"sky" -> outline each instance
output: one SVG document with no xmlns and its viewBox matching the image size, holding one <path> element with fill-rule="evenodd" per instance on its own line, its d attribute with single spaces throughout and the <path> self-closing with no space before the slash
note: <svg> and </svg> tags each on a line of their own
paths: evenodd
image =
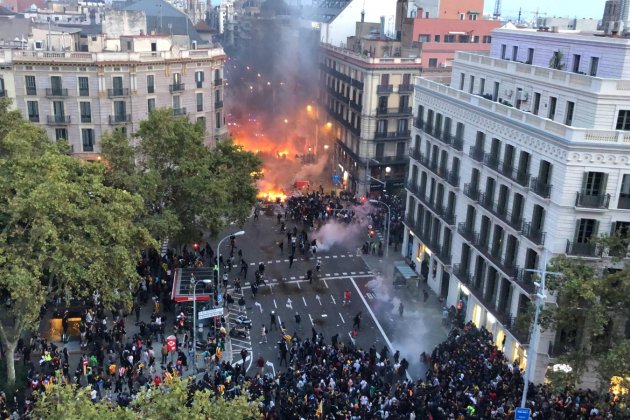
<svg viewBox="0 0 630 420">
<path fill-rule="evenodd" d="M 590 18 L 601 19 L 603 14 L 605 0 L 505 0 L 501 0 L 502 17 L 517 17 L 519 8 L 523 9 L 523 18 L 526 19 L 532 18 L 538 8 L 541 17 L 565 17 Z M 485 0 L 485 13 L 491 14 L 495 6 L 495 0 Z M 542 15 L 544 11 L 548 15 Z"/>
</svg>

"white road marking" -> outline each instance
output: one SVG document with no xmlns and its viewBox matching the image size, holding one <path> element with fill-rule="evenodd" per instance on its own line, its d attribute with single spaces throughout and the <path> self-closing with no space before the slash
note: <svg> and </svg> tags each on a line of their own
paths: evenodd
<svg viewBox="0 0 630 420">
<path fill-rule="evenodd" d="M 339 276 L 339 273 L 334 273 L 334 276 Z"/>
<path fill-rule="evenodd" d="M 292 309 L 290 310 L 294 309 L 292 307 L 292 302 L 290 298 L 288 298 L 287 302 L 286 307 Z"/>
<path fill-rule="evenodd" d="M 310 313 L 308 315 L 311 323 L 312 325 L 313 327 L 314 325 L 313 319 Z"/>
<path fill-rule="evenodd" d="M 297 285 L 299 289 L 301 289 L 300 282 L 296 282 Z"/>
<path fill-rule="evenodd" d="M 326 315 L 325 313 L 320 315 L 324 318 L 328 317 L 327 316 L 327 314 Z"/>
<path fill-rule="evenodd" d="M 323 258 L 328 259 L 331 257 L 327 255 Z"/>
<path fill-rule="evenodd" d="M 277 309 L 277 305 L 275 299 L 273 301 L 275 309 Z"/>
<path fill-rule="evenodd" d="M 250 263 L 251 266 L 254 266 L 256 264 L 254 263 Z"/>
<path fill-rule="evenodd" d="M 321 307 L 322 306 L 321 299 L 319 295 L 316 295 L 316 299 L 319 303 Z"/>
<path fill-rule="evenodd" d="M 347 274 L 347 272 L 343 272 L 342 275 L 346 276 Z"/>
<path fill-rule="evenodd" d="M 307 304 L 304 296 L 302 296 L 302 297 L 305 307 L 307 307 Z"/>
<path fill-rule="evenodd" d="M 348 334 L 353 344 L 355 344 L 355 341 L 354 336 L 353 338 L 351 332 L 348 332 Z"/>
<path fill-rule="evenodd" d="M 284 262 L 289 262 L 289 259 L 285 259 Z"/>
<path fill-rule="evenodd" d="M 292 280 L 295 280 L 297 278 L 294 276 L 289 278 Z"/>
<path fill-rule="evenodd" d="M 347 256 L 344 254 L 342 255 L 341 255 L 338 257 L 344 258 Z"/>
<path fill-rule="evenodd" d="M 281 263 L 283 261 L 279 260 L 274 261 L 277 263 Z"/>
<path fill-rule="evenodd" d="M 326 277 L 330 277 L 332 275 L 330 273 L 326 273 L 325 275 Z"/>
<path fill-rule="evenodd" d="M 337 305 L 336 304 L 336 301 L 333 295 L 331 295 L 331 297 L 333 304 Z"/>
<path fill-rule="evenodd" d="M 352 272 L 349 274 L 354 275 L 356 274 L 356 272 Z"/>
<path fill-rule="evenodd" d="M 261 314 L 263 311 L 262 306 L 259 302 L 255 302 L 254 304 L 259 307 Z"/>
<path fill-rule="evenodd" d="M 340 312 L 339 315 L 343 323 L 345 324 L 345 320 Z"/>
<path fill-rule="evenodd" d="M 385 341 L 389 348 L 390 352 L 394 352 L 394 349 L 389 339 L 385 333 L 382 327 L 361 292 L 353 278 L 351 276 L 350 280 L 355 288 L 357 292 L 364 304 L 366 308 L 373 320 L 376 326 L 382 335 Z M 410 382 L 411 380 L 411 376 L 407 370 L 407 377 Z"/>
<path fill-rule="evenodd" d="M 325 278 L 323 279 L 322 280 L 326 288 L 330 288 L 329 287 L 327 283 Z"/>
<path fill-rule="evenodd" d="M 272 261 L 268 261 L 268 264 L 272 264 L 274 262 Z"/>
<path fill-rule="evenodd" d="M 333 255 L 332 258 L 335 259 L 339 257 L 337 255 Z"/>
</svg>

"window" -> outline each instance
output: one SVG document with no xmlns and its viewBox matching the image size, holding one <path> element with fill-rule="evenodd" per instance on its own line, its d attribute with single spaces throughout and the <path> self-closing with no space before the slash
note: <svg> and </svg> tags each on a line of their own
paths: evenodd
<svg viewBox="0 0 630 420">
<path fill-rule="evenodd" d="M 195 79 L 197 88 L 202 88 L 204 80 L 204 72 L 202 71 L 199 71 L 195 72 Z"/>
<path fill-rule="evenodd" d="M 591 57 L 589 69 L 589 75 L 592 76 L 596 76 L 597 74 L 598 69 L 599 59 L 598 57 Z"/>
<path fill-rule="evenodd" d="M 572 125 L 572 121 L 574 112 L 575 103 L 571 101 L 567 101 L 566 113 L 565 118 L 565 125 Z"/>
<path fill-rule="evenodd" d="M 197 124 L 204 128 L 205 131 L 206 125 L 206 118 L 202 116 L 198 117 L 196 119 Z"/>
<path fill-rule="evenodd" d="M 91 104 L 92 103 L 83 101 L 84 102 L 80 102 L 80 114 L 81 122 L 84 123 L 91 123 Z"/>
<path fill-rule="evenodd" d="M 179 73 L 173 73 L 173 83 L 174 85 L 178 85 L 181 84 L 181 74 Z"/>
<path fill-rule="evenodd" d="M 155 88 L 154 85 L 154 75 L 147 75 L 147 93 L 154 93 Z"/>
<path fill-rule="evenodd" d="M 378 120 L 377 123 L 377 133 L 382 134 L 388 133 L 387 132 L 387 120 Z"/>
<path fill-rule="evenodd" d="M 435 35 L 434 38 L 434 42 L 439 43 L 441 40 L 441 36 L 439 35 Z"/>
<path fill-rule="evenodd" d="M 85 152 L 93 152 L 94 150 L 94 130 L 92 129 L 87 129 L 83 128 L 85 129 L 81 129 L 82 141 L 82 150 Z"/>
<path fill-rule="evenodd" d="M 36 95 L 36 85 L 35 76 L 25 76 L 25 80 L 26 94 L 29 95 Z"/>
<path fill-rule="evenodd" d="M 126 102 L 124 101 L 114 101 L 114 117 L 117 123 L 118 122 L 124 122 L 127 120 L 126 117 Z"/>
<path fill-rule="evenodd" d="M 197 93 L 196 96 L 197 112 L 202 112 L 203 110 L 203 93 Z"/>
<path fill-rule="evenodd" d="M 483 96 L 485 92 L 485 78 L 480 78 L 479 94 Z"/>
<path fill-rule="evenodd" d="M 219 90 L 215 90 L 215 104 L 219 104 L 221 101 L 221 91 Z"/>
<path fill-rule="evenodd" d="M 79 94 L 79 96 L 89 96 L 89 82 L 88 77 L 87 77 L 82 76 L 78 78 Z"/>
<path fill-rule="evenodd" d="M 218 112 L 216 114 L 216 127 L 217 129 L 221 128 L 221 114 L 222 113 Z"/>
<path fill-rule="evenodd" d="M 172 108 L 176 110 L 179 110 L 180 108 L 180 96 L 173 96 L 172 101 Z"/>
<path fill-rule="evenodd" d="M 381 81 L 380 85 L 383 86 L 388 86 L 389 84 L 389 74 L 382 74 L 381 77 Z"/>
<path fill-rule="evenodd" d="M 512 61 L 517 61 L 518 55 L 518 46 L 513 46 L 512 49 Z"/>
<path fill-rule="evenodd" d="M 38 102 L 36 101 L 27 101 L 27 103 L 28 117 L 31 122 L 39 122 L 39 115 Z"/>
<path fill-rule="evenodd" d="M 488 35 L 482 37 L 483 41 L 481 41 L 485 44 L 487 44 L 491 43 L 492 37 Z"/>
<path fill-rule="evenodd" d="M 618 114 L 618 117 L 616 127 L 617 130 L 623 130 L 627 131 L 630 130 L 630 110 L 620 110 Z"/>
<path fill-rule="evenodd" d="M 461 43 L 469 43 L 470 41 L 470 37 L 467 35 L 459 35 L 458 42 Z"/>
<path fill-rule="evenodd" d="M 465 79 L 465 75 L 464 73 L 460 73 L 460 77 L 459 90 L 463 90 L 464 89 Z"/>
<path fill-rule="evenodd" d="M 608 175 L 606 173 L 598 172 L 587 172 L 583 174 L 582 190 L 582 194 L 589 196 L 598 196 L 604 194 L 606 190 L 607 180 Z"/>
<path fill-rule="evenodd" d="M 469 93 L 472 94 L 474 89 L 475 81 L 475 77 L 474 75 L 470 75 L 469 78 Z"/>
<path fill-rule="evenodd" d="M 506 58 L 506 51 L 507 47 L 506 44 L 502 44 L 501 47 L 501 58 L 504 59 Z"/>
<path fill-rule="evenodd" d="M 68 138 L 67 129 L 65 128 L 58 128 L 56 129 L 55 130 L 55 138 L 57 141 L 62 140 L 67 140 Z"/>
<path fill-rule="evenodd" d="M 430 34 L 420 34 L 418 37 L 418 42 L 430 42 L 430 38 L 431 38 Z"/>
<path fill-rule="evenodd" d="M 574 54 L 573 57 L 573 61 L 572 72 L 577 73 L 579 73 L 580 62 L 581 56 L 577 54 Z"/>
<path fill-rule="evenodd" d="M 55 117 L 55 119 L 60 120 L 58 119 L 63 119 L 65 115 L 65 110 L 63 101 L 53 101 L 53 113 Z"/>
<path fill-rule="evenodd" d="M 531 64 L 533 63 L 534 49 L 532 48 L 528 48 L 528 50 L 526 64 Z"/>
<path fill-rule="evenodd" d="M 117 96 L 122 96 L 123 94 L 123 81 L 122 77 L 118 76 L 112 78 L 113 88 L 113 94 Z"/>
<path fill-rule="evenodd" d="M 618 205 L 617 207 L 623 209 L 630 209 L 630 174 L 624 174 L 622 180 L 621 190 L 620 191 Z"/>
<path fill-rule="evenodd" d="M 577 226 L 575 237 L 575 242 L 577 243 L 584 244 L 588 243 L 593 236 L 597 234 L 598 225 L 598 221 L 593 219 L 579 219 L 576 224 Z"/>
<path fill-rule="evenodd" d="M 429 68 L 437 68 L 438 64 L 438 59 L 436 58 L 429 58 L 429 62 L 428 64 Z"/>
<path fill-rule="evenodd" d="M 538 115 L 540 107 L 541 99 L 541 93 L 537 92 L 534 93 L 534 98 L 533 111 L 532 109 L 533 114 Z"/>
<path fill-rule="evenodd" d="M 464 20 L 465 18 L 465 13 L 460 13 L 459 16 L 460 16 L 460 20 Z"/>
<path fill-rule="evenodd" d="M 155 98 L 149 98 L 147 101 L 147 109 L 149 113 L 155 109 L 156 107 L 156 103 Z"/>
<path fill-rule="evenodd" d="M 454 35 L 445 35 L 444 40 L 445 43 L 455 43 L 456 41 L 456 36 Z"/>
<path fill-rule="evenodd" d="M 400 133 L 406 133 L 408 130 L 408 119 L 399 119 L 397 122 L 397 132 Z"/>
<path fill-rule="evenodd" d="M 549 103 L 549 107 L 548 118 L 552 120 L 554 119 L 555 115 L 557 102 L 557 98 L 555 97 L 550 97 Z"/>
<path fill-rule="evenodd" d="M 469 14 L 468 17 L 468 19 L 472 21 L 476 21 L 477 20 L 477 16 L 479 15 L 476 14 Z"/>
</svg>

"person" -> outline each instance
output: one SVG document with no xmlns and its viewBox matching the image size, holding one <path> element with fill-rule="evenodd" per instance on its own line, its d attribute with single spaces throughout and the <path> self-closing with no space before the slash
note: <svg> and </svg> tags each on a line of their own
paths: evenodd
<svg viewBox="0 0 630 420">
<path fill-rule="evenodd" d="M 63 332 L 62 337 L 62 342 L 66 343 L 68 342 L 68 338 L 69 318 L 69 311 L 65 309 L 62 319 L 62 328 Z"/>
<path fill-rule="evenodd" d="M 258 221 L 259 219 L 259 211 L 256 207 L 256 209 L 254 209 L 254 221 Z"/>
<path fill-rule="evenodd" d="M 294 254 L 292 253 L 289 257 L 289 268 L 291 268 L 293 264 L 294 260 Z"/>
<path fill-rule="evenodd" d="M 265 268 L 265 264 L 261 262 L 258 267 L 258 270 L 261 276 L 264 275 Z"/>
<path fill-rule="evenodd" d="M 281 254 L 283 254 L 284 242 L 285 241 L 281 240 L 278 242 L 278 246 L 280 250 Z"/>
<path fill-rule="evenodd" d="M 261 327 L 261 331 L 260 336 L 261 334 L 261 341 L 258 343 L 260 344 L 269 342 L 267 340 L 267 329 L 265 325 L 263 324 Z"/>
<path fill-rule="evenodd" d="M 278 330 L 278 326 L 277 325 L 275 311 L 271 311 L 270 316 L 270 325 L 269 330 L 272 331 L 274 326 L 275 326 L 276 330 Z"/>
<path fill-rule="evenodd" d="M 307 271 L 307 276 L 306 274 L 307 279 L 309 282 L 309 284 L 312 284 L 313 277 L 313 273 L 311 269 L 310 269 L 308 270 Z"/>
<path fill-rule="evenodd" d="M 343 297 L 342 303 L 344 306 L 350 304 L 351 302 L 351 293 L 349 290 L 345 290 Z"/>
<path fill-rule="evenodd" d="M 321 268 L 321 258 L 318 258 L 317 261 L 315 269 L 317 273 L 319 273 Z"/>
<path fill-rule="evenodd" d="M 240 353 L 242 360 L 243 366 L 244 366 L 246 359 L 248 355 L 248 353 L 247 349 L 243 348 Z"/>
<path fill-rule="evenodd" d="M 262 374 L 264 370 L 266 362 L 262 355 L 260 355 L 256 362 L 256 365 L 258 369 L 260 374 Z"/>
<path fill-rule="evenodd" d="M 300 330 L 301 317 L 297 311 L 295 314 L 296 329 L 299 330 Z"/>
<path fill-rule="evenodd" d="M 403 317 L 404 310 L 404 306 L 402 302 L 400 302 L 398 310 L 400 317 Z"/>
<path fill-rule="evenodd" d="M 356 314 L 353 320 L 353 328 L 356 328 L 356 330 L 360 330 L 360 326 L 361 320 L 362 311 L 360 311 L 360 312 Z"/>
<path fill-rule="evenodd" d="M 257 284 L 254 282 L 252 282 L 250 286 L 251 288 L 252 296 L 255 300 L 257 292 L 258 288 Z"/>
<path fill-rule="evenodd" d="M 427 302 L 429 295 L 425 288 L 423 291 L 423 302 Z"/>
</svg>

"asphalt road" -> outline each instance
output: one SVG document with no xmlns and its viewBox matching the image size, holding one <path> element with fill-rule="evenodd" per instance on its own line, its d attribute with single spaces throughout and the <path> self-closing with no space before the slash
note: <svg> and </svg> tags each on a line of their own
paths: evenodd
<svg viewBox="0 0 630 420">
<path fill-rule="evenodd" d="M 423 305 L 397 293 L 391 286 L 391 279 L 385 279 L 370 270 L 361 255 L 357 255 L 357 245 L 365 238 L 350 238 L 342 244 L 335 245 L 326 251 L 318 251 L 317 255 L 322 261 L 320 273 L 311 285 L 305 278 L 307 270 L 314 269 L 316 259 L 296 252 L 296 259 L 290 269 L 285 233 L 281 233 L 275 216 L 269 212 L 256 221 L 250 220 L 243 228 L 247 233 L 237 238 L 237 246 L 243 250 L 243 258 L 249 265 L 248 274 L 242 288 L 246 303 L 245 309 L 232 304 L 231 319 L 244 312 L 254 323 L 249 336 L 232 338 L 232 361 L 242 363 L 240 351 L 245 348 L 249 354 L 244 362 L 250 374 L 255 371 L 255 361 L 261 354 L 267 362 L 266 370 L 275 372 L 286 368 L 278 365 L 279 360 L 278 341 L 282 338 L 279 330 L 270 328 L 270 314 L 273 310 L 277 317 L 277 325 L 285 323 L 288 334 L 311 339 L 313 329 L 324 336 L 325 341 L 329 344 L 333 335 L 338 334 L 340 341 L 353 341 L 359 346 L 367 350 L 373 345 L 378 352 L 386 345 L 391 351 L 400 350 L 401 356 L 409 359 L 411 377 L 423 377 L 426 368 L 419 363 L 419 356 L 422 351 L 429 351 L 446 336 L 440 322 L 440 311 L 426 304 L 428 310 L 423 310 Z M 267 285 L 259 287 L 256 299 L 251 295 L 250 282 L 254 281 L 254 273 L 261 262 L 265 264 Z M 362 316 L 361 327 L 356 338 L 352 334 L 354 318 L 359 312 Z M 260 329 L 264 323 L 268 328 L 267 343 L 261 343 Z M 341 304 L 345 289 L 351 291 L 352 301 L 347 305 Z M 398 311 L 401 297 L 405 308 L 402 318 Z M 282 238 L 286 244 L 283 253 L 277 244 Z M 241 270 L 234 267 L 230 275 L 231 280 Z M 295 316 L 296 312 L 301 318 L 300 326 L 296 325 Z M 230 250 L 224 245 L 223 254 Z M 289 223 L 286 228 L 292 229 L 293 225 Z"/>
</svg>

